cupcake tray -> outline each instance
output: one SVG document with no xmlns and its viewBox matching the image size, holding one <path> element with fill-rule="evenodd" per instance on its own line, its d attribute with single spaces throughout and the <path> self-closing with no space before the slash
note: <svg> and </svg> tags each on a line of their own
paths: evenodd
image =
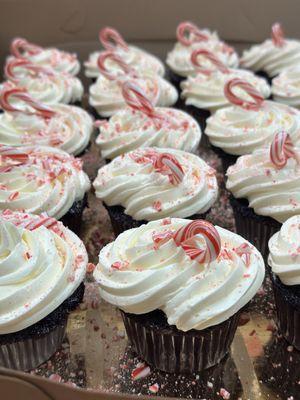
<svg viewBox="0 0 300 400">
<path fill-rule="evenodd" d="M 144 378 L 135 380 L 133 376 L 136 368 L 142 365 L 142 360 L 138 359 L 128 344 L 121 316 L 118 310 L 101 299 L 92 278 L 92 274 L 88 274 L 86 281 L 86 290 L 83 302 L 69 317 L 66 337 L 62 347 L 49 361 L 27 374 L 18 373 L 11 370 L 0 370 L 0 382 L 12 383 L 14 390 L 18 390 L 18 379 L 27 381 L 26 386 L 34 385 L 32 390 L 41 390 L 41 394 L 24 398 L 65 400 L 63 399 L 123 399 L 135 398 L 152 399 L 156 397 L 182 399 L 279 400 L 293 400 L 300 399 L 300 353 L 287 343 L 277 332 L 274 320 L 274 301 L 269 276 L 263 286 L 247 309 L 242 313 L 238 329 L 231 347 L 231 353 L 224 358 L 219 365 L 198 374 L 180 375 L 163 373 L 144 365 Z M 89 207 L 84 212 L 81 237 L 85 242 L 91 262 L 96 264 L 99 251 L 105 244 L 113 240 L 113 233 L 107 212 L 91 190 L 88 196 Z M 217 169 L 220 188 L 219 200 L 209 213 L 207 219 L 218 225 L 234 231 L 233 215 L 224 186 L 221 161 L 211 149 L 204 149 L 198 153 L 213 167 Z M 104 160 L 99 160 L 99 150 L 92 139 L 91 145 L 82 157 L 84 161 L 84 167 L 92 181 L 95 177 L 99 166 L 104 164 Z"/>
</svg>

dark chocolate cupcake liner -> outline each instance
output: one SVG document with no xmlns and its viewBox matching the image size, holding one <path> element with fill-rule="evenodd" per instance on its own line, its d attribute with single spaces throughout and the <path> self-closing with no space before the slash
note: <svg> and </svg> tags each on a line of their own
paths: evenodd
<svg viewBox="0 0 300 400">
<path fill-rule="evenodd" d="M 26 340 L 5 344 L 0 345 L 0 366 L 7 368 L 25 371 L 33 369 L 37 367 L 49 359 L 60 347 L 63 341 L 66 327 L 66 320 L 65 323 L 56 327 L 55 329 L 45 335 L 38 337 L 27 338 Z"/>
<path fill-rule="evenodd" d="M 111 222 L 114 233 L 116 237 L 123 232 L 129 229 L 136 228 L 144 224 L 148 224 L 148 221 L 144 220 L 139 221 L 135 220 L 130 216 L 124 213 L 124 208 L 120 206 L 108 206 L 104 203 L 103 203 L 105 207 L 108 212 Z M 205 219 L 209 211 L 205 213 L 201 214 L 195 214 L 190 217 L 186 217 L 189 219 Z"/>
<path fill-rule="evenodd" d="M 236 232 L 254 245 L 261 253 L 266 262 L 269 253 L 268 244 L 269 239 L 277 232 L 280 230 L 281 224 L 275 220 L 269 217 L 261 216 L 255 214 L 254 210 L 248 206 L 248 202 L 243 199 L 236 199 L 230 194 L 230 203 L 233 209 L 234 216 L 236 225 Z"/>
<path fill-rule="evenodd" d="M 194 330 L 187 332 L 180 331 L 173 327 L 168 329 L 147 325 L 140 321 L 140 315 L 129 314 L 121 311 L 128 338 L 135 352 L 151 366 L 160 370 L 171 373 L 178 373 L 189 374 L 209 368 L 219 363 L 228 353 L 236 331 L 238 324 L 240 313 L 236 314 L 224 322 L 215 326 L 200 331 Z"/>
<path fill-rule="evenodd" d="M 277 317 L 277 322 L 278 328 L 287 341 L 300 351 L 300 297 L 298 292 L 297 294 L 291 285 L 290 287 L 282 283 L 279 278 L 272 274 L 271 275 L 272 281 L 276 307 Z M 300 285 L 297 285 L 299 293 L 300 288 Z"/>
<path fill-rule="evenodd" d="M 85 208 L 87 207 L 88 203 L 87 199 L 87 195 L 86 193 L 82 200 L 79 200 L 75 201 L 72 206 L 69 210 L 60 220 L 63 224 L 75 233 L 79 235 L 81 228 L 82 215 Z"/>
</svg>

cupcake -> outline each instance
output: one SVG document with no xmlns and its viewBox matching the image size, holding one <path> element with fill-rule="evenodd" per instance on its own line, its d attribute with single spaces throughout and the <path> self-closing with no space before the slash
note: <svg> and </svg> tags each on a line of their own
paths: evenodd
<svg viewBox="0 0 300 400">
<path fill-rule="evenodd" d="M 0 296 L 1 309 L 0 314 L 0 366 L 11 369 L 30 370 L 35 368 L 50 358 L 61 346 L 64 336 L 68 314 L 81 302 L 84 290 L 83 281 L 88 260 L 87 254 L 84 246 L 80 239 L 60 222 L 45 215 L 36 216 L 21 212 L 13 212 L 9 210 L 0 213 L 0 262 L 1 270 L 0 283 L 1 287 Z"/>
<path fill-rule="evenodd" d="M 144 50 L 128 44 L 116 29 L 109 27 L 102 28 L 99 33 L 99 40 L 105 50 L 116 52 L 132 69 L 139 73 L 146 71 L 155 75 L 164 76 L 165 72 L 165 68 L 162 62 L 158 58 Z M 91 53 L 88 60 L 84 63 L 85 67 L 85 75 L 89 78 L 96 79 L 100 74 L 97 61 L 102 52 L 98 51 Z"/>
<path fill-rule="evenodd" d="M 96 121 L 100 133 L 95 142 L 100 146 L 101 152 L 101 156 L 106 159 L 112 159 L 120 155 L 138 148 L 152 146 L 166 148 L 172 148 L 189 152 L 196 152 L 202 135 L 200 127 L 194 119 L 188 114 L 180 110 L 172 108 L 154 107 L 144 90 L 133 81 L 126 81 L 122 86 L 122 94 L 127 106 L 113 115 L 108 121 Z"/>
<path fill-rule="evenodd" d="M 144 148 L 127 153 L 116 158 L 110 163 L 99 169 L 97 177 L 93 183 L 97 197 L 103 201 L 109 213 L 114 231 L 116 235 L 123 231 L 140 225 L 147 222 L 167 217 L 175 217 L 195 219 L 203 217 L 217 199 L 218 189 L 215 170 L 194 154 L 172 149 Z"/>
<path fill-rule="evenodd" d="M 94 277 L 99 285 L 101 297 L 121 310 L 128 338 L 136 353 L 151 366 L 167 372 L 190 373 L 197 372 L 217 364 L 228 352 L 236 330 L 241 310 L 252 298 L 260 287 L 264 277 L 264 263 L 260 253 L 240 236 L 202 220 L 191 221 L 183 219 L 174 218 L 154 221 L 123 233 L 113 242 L 102 248 L 99 257 L 99 263 L 94 271 Z"/>
<path fill-rule="evenodd" d="M 279 329 L 288 342 L 300 350 L 300 260 L 299 256 L 300 252 L 300 215 L 295 215 L 284 222 L 279 231 L 274 234 L 269 241 L 269 248 L 270 252 L 268 260 L 268 263 L 272 270 L 272 277 L 277 313 L 277 321 Z"/>
<path fill-rule="evenodd" d="M 44 48 L 37 45 L 29 42 L 25 39 L 21 38 L 16 38 L 12 41 L 10 49 L 12 55 L 8 57 L 7 61 L 10 61 L 11 58 L 20 58 L 25 59 L 29 61 L 34 64 L 47 67 L 53 69 L 57 72 L 61 72 L 68 73 L 75 76 L 79 73 L 80 69 L 80 64 L 76 54 L 74 54 L 59 50 L 55 48 Z"/>
<path fill-rule="evenodd" d="M 51 69 L 43 66 L 36 65 L 25 59 L 18 59 L 14 58 L 7 63 L 5 69 L 5 75 L 8 81 L 27 90 L 28 94 L 38 101 L 50 105 L 59 103 L 68 104 L 80 104 L 82 99 L 84 90 L 81 81 L 77 78 L 67 73 L 58 73 Z"/>
<path fill-rule="evenodd" d="M 287 69 L 280 73 L 277 77 L 272 80 L 272 94 L 274 100 L 300 109 L 300 65 Z"/>
<path fill-rule="evenodd" d="M 261 94 L 250 83 L 240 79 L 234 79 L 226 83 L 224 91 L 225 95 L 232 106 L 223 108 L 216 111 L 207 121 L 205 132 L 209 139 L 210 143 L 214 146 L 214 151 L 222 158 L 224 173 L 229 166 L 235 163 L 238 156 L 245 155 L 251 153 L 255 150 L 271 143 L 277 130 L 284 130 L 289 133 L 294 143 L 298 142 L 300 138 L 300 113 L 297 109 L 272 101 L 268 101 L 264 100 Z"/>
<path fill-rule="evenodd" d="M 87 203 L 87 192 L 90 187 L 89 178 L 82 169 L 82 161 L 61 150 L 55 148 L 43 146 L 31 146 L 13 147 L 0 145 L 0 157 L 1 161 L 0 172 L 0 212 L 7 209 L 14 210 L 23 210 L 32 214 L 40 214 L 46 212 L 49 217 L 53 217 L 61 221 L 72 230 L 79 231 L 83 210 Z"/>
<path fill-rule="evenodd" d="M 93 110 L 95 115 L 106 118 L 111 116 L 121 109 L 125 107 L 126 103 L 122 95 L 122 91 L 121 86 L 124 81 L 133 79 L 138 85 L 140 85 L 155 105 L 166 107 L 174 105 L 178 99 L 178 95 L 177 91 L 169 82 L 157 75 L 142 73 L 137 73 L 116 53 L 109 51 L 102 53 L 98 59 L 98 66 L 101 73 L 96 82 L 89 87 L 89 103 Z"/>
<path fill-rule="evenodd" d="M 199 122 L 203 130 L 205 129 L 206 121 L 210 114 L 221 108 L 230 105 L 230 102 L 224 93 L 224 87 L 228 81 L 236 78 L 245 80 L 254 86 L 263 98 L 268 98 L 271 92 L 270 88 L 265 79 L 257 77 L 251 72 L 239 69 L 230 69 L 213 53 L 202 48 L 198 48 L 192 52 L 191 61 L 197 72 L 196 76 L 191 76 L 186 80 L 181 83 L 182 92 L 181 97 L 185 100 L 186 108 Z M 211 67 L 201 65 L 205 61 L 211 61 Z"/>
<path fill-rule="evenodd" d="M 287 68 L 298 65 L 300 62 L 300 41 L 292 39 L 285 39 L 280 23 L 275 23 L 272 27 L 271 38 L 264 41 L 263 43 L 253 46 L 249 49 L 244 51 L 240 61 L 241 65 L 246 68 L 250 69 L 267 77 L 272 78 Z"/>
<path fill-rule="evenodd" d="M 219 38 L 216 32 L 211 32 L 208 30 L 199 28 L 194 24 L 190 22 L 183 22 L 178 25 L 176 33 L 177 38 L 177 42 L 172 50 L 168 53 L 166 61 L 169 71 L 170 78 L 174 85 L 179 89 L 180 82 L 187 77 L 196 73 L 195 69 L 191 62 L 191 55 L 194 50 L 200 47 L 204 49 L 212 52 L 220 59 L 222 63 L 229 67 L 235 68 L 238 66 L 239 62 L 238 56 L 234 49 L 219 39 Z"/>
<path fill-rule="evenodd" d="M 268 241 L 271 236 L 280 229 L 281 225 L 289 218 L 300 213 L 300 171 L 298 149 L 294 147 L 289 135 L 284 132 L 279 132 L 275 136 L 271 146 L 255 150 L 252 154 L 239 157 L 236 163 L 228 169 L 226 187 L 232 195 L 231 200 L 235 218 L 237 232 L 256 246 L 266 259 L 268 252 Z"/>
<path fill-rule="evenodd" d="M 89 114 L 79 107 L 61 104 L 52 105 L 51 107 L 32 98 L 25 89 L 4 85 L 0 95 L 0 105 L 4 111 L 0 116 L 0 144 L 11 146 L 42 145 L 57 147 L 71 154 L 76 155 L 83 153 L 89 143 L 91 135 L 93 131 L 93 121 Z"/>
</svg>

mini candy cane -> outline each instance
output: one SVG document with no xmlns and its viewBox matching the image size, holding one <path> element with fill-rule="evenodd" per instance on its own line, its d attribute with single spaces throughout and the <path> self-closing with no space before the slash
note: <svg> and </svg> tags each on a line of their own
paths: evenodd
<svg viewBox="0 0 300 400">
<path fill-rule="evenodd" d="M 175 233 L 173 238 L 177 246 L 181 246 L 186 253 L 192 260 L 197 260 L 200 264 L 205 262 L 209 263 L 215 260 L 218 256 L 220 252 L 221 248 L 221 239 L 219 234 L 215 227 L 210 223 L 206 221 L 202 220 L 194 220 L 188 224 L 178 229 Z M 200 235 L 204 238 L 206 245 L 205 249 L 199 247 L 196 235 Z"/>
<path fill-rule="evenodd" d="M 126 51 L 130 50 L 129 49 L 128 45 L 125 41 L 121 35 L 116 29 L 110 27 L 106 27 L 102 29 L 101 29 L 99 33 L 99 39 L 101 43 L 106 50 L 110 50 L 113 51 L 117 49 L 119 47 Z"/>
<path fill-rule="evenodd" d="M 271 35 L 273 44 L 277 47 L 282 47 L 285 43 L 284 35 L 283 30 L 280 23 L 276 23 L 272 25 L 272 30 Z"/>
<path fill-rule="evenodd" d="M 117 80 L 119 76 L 118 75 L 114 75 L 112 72 L 108 71 L 106 66 L 105 65 L 105 61 L 108 59 L 115 62 L 122 70 L 124 75 L 133 73 L 133 71 L 125 61 L 117 54 L 111 51 L 105 51 L 100 54 L 97 61 L 98 66 L 100 71 L 107 79 L 112 80 Z"/>
<path fill-rule="evenodd" d="M 295 151 L 294 146 L 292 142 L 289 134 L 283 131 L 276 134 L 270 147 L 270 159 L 273 164 L 279 169 L 283 168 L 286 164 L 289 158 L 295 158 L 299 164 L 299 158 Z"/>
<path fill-rule="evenodd" d="M 13 147 L 2 145 L 0 145 L 0 164 L 1 166 L 1 161 L 6 159 L 8 158 L 14 161 L 15 165 L 21 165 L 26 163 L 29 159 L 29 155 L 25 153 L 20 150 Z"/>
<path fill-rule="evenodd" d="M 207 35 L 202 31 L 194 24 L 188 21 L 186 21 L 179 24 L 176 32 L 177 38 L 180 43 L 185 46 L 190 46 L 192 43 L 197 42 L 206 41 L 209 39 Z"/>
<path fill-rule="evenodd" d="M 132 109 L 140 111 L 150 117 L 154 117 L 155 111 L 154 106 L 142 88 L 132 81 L 125 81 L 122 86 L 122 94 L 126 102 Z"/>
<path fill-rule="evenodd" d="M 30 115 L 32 114 L 36 114 L 44 118 L 49 118 L 54 117 L 55 113 L 52 109 L 45 105 L 35 100 L 27 93 L 26 89 L 19 88 L 17 87 L 13 88 L 8 85 L 1 91 L 0 96 L 0 104 L 2 108 L 6 111 L 11 112 L 18 112 L 25 113 Z M 18 109 L 18 108 L 10 103 L 11 98 L 16 98 L 23 101 L 35 110 L 35 112 L 31 112 L 27 110 Z"/>
<path fill-rule="evenodd" d="M 226 82 L 224 89 L 224 93 L 227 99 L 233 104 L 244 108 L 248 110 L 253 110 L 257 111 L 261 106 L 264 101 L 263 96 L 257 91 L 255 87 L 248 82 L 244 80 L 238 78 L 234 78 Z M 245 91 L 254 101 L 248 101 L 243 99 L 239 97 L 233 93 L 233 87 L 239 87 Z"/>
<path fill-rule="evenodd" d="M 5 66 L 5 76 L 10 80 L 16 82 L 20 79 L 15 75 L 15 69 L 19 67 L 21 67 L 31 72 L 35 75 L 36 75 L 40 73 L 50 76 L 55 74 L 49 69 L 34 64 L 27 60 L 22 58 L 13 58 L 9 60 Z"/>
<path fill-rule="evenodd" d="M 209 75 L 214 71 L 203 67 L 199 61 L 199 56 L 202 56 L 210 61 L 217 69 L 218 70 L 223 73 L 229 73 L 229 70 L 224 64 L 215 54 L 208 50 L 199 48 L 193 51 L 191 55 L 191 60 L 192 64 L 196 67 L 196 71 L 202 73 L 206 75 Z"/>
<path fill-rule="evenodd" d="M 245 259 L 245 263 L 247 267 L 250 265 L 250 260 L 252 252 L 252 250 L 248 243 L 245 242 L 235 249 L 236 254 L 240 257 L 242 258 L 244 255 Z"/>
<path fill-rule="evenodd" d="M 154 162 L 154 168 L 159 172 L 167 175 L 171 184 L 176 185 L 183 181 L 184 176 L 184 172 L 182 167 L 178 160 L 171 154 L 167 153 L 158 153 L 158 156 Z"/>
<path fill-rule="evenodd" d="M 24 52 L 26 52 L 30 55 L 34 55 L 39 53 L 43 50 L 41 47 L 29 42 L 25 39 L 21 38 L 15 38 L 12 42 L 10 48 L 11 52 L 15 57 L 20 58 L 24 58 Z"/>
</svg>

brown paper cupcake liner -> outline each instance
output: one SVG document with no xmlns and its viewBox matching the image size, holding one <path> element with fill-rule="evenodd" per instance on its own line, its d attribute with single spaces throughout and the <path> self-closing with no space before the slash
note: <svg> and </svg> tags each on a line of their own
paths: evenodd
<svg viewBox="0 0 300 400">
<path fill-rule="evenodd" d="M 171 373 L 181 373 L 188 374 L 201 371 L 217 364 L 222 360 L 229 351 L 232 342 L 237 328 L 240 314 L 239 312 L 224 322 L 215 326 L 200 331 L 194 330 L 187 332 L 180 331 L 175 326 L 168 326 L 164 327 L 154 324 L 145 323 L 144 319 L 152 313 L 140 315 L 129 314 L 121 311 L 128 338 L 135 352 L 151 366 L 160 370 Z M 158 310 L 153 313 L 159 312 Z"/>
<path fill-rule="evenodd" d="M 31 337 L 24 340 L 0 345 L 0 366 L 7 368 L 25 371 L 33 369 L 37 367 L 49 359 L 60 347 L 63 341 L 66 325 L 66 321 L 50 332 L 40 337 Z"/>
</svg>

